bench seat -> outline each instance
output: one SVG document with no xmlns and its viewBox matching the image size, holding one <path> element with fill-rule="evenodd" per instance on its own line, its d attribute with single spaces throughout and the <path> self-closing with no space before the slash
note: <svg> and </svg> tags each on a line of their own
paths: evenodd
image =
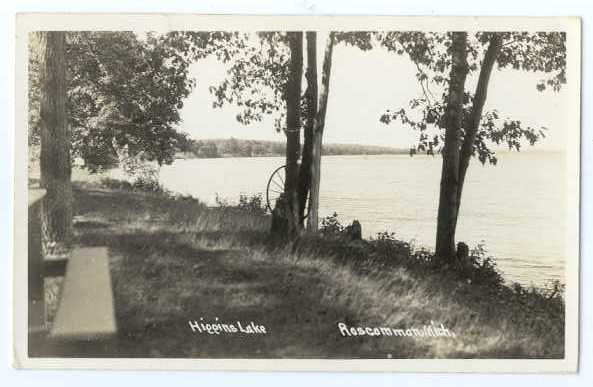
<svg viewBox="0 0 593 387">
<path fill-rule="evenodd" d="M 112 287 L 109 266 L 108 250 L 104 247 L 86 247 L 74 249 L 71 256 L 68 260 L 57 313 L 49 337 L 54 340 L 63 341 L 80 341 L 87 342 L 101 340 L 114 340 L 117 331 L 114 307 Z"/>
</svg>

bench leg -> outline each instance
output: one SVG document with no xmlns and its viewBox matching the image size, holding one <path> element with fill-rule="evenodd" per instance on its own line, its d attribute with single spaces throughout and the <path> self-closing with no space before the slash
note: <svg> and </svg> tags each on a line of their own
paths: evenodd
<svg viewBox="0 0 593 387">
<path fill-rule="evenodd" d="M 117 338 L 102 338 L 97 340 L 67 340 L 47 339 L 43 356 L 52 357 L 84 358 L 105 357 L 118 357 L 117 346 Z"/>
</svg>

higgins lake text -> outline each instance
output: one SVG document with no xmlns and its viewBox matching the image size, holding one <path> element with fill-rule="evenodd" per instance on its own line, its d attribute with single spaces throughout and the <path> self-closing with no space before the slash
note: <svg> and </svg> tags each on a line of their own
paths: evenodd
<svg viewBox="0 0 593 387">
<path fill-rule="evenodd" d="M 221 322 L 217 316 L 213 322 L 206 322 L 202 316 L 199 320 L 189 320 L 188 323 L 191 329 L 194 333 L 215 335 L 226 334 L 267 334 L 268 332 L 265 326 L 261 324 L 252 321 L 246 322 L 237 321 L 233 322 Z"/>
</svg>

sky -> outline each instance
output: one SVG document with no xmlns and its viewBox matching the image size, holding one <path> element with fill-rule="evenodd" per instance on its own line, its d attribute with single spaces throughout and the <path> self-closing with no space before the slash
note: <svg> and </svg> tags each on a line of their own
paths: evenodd
<svg viewBox="0 0 593 387">
<path fill-rule="evenodd" d="M 324 136 L 324 143 L 346 143 L 389 146 L 400 148 L 407 148 L 414 145 L 417 139 L 417 133 L 399 123 L 383 124 L 378 118 L 388 109 L 406 108 L 410 99 L 421 96 L 421 90 L 416 78 L 416 67 L 407 57 L 398 55 L 379 47 L 364 52 L 354 47 L 339 44 L 334 49 L 328 106 Z M 565 104 L 568 99 L 565 91 L 555 92 L 548 90 L 539 93 L 535 87 L 542 74 L 513 70 L 495 70 L 492 74 L 485 110 L 497 108 L 502 117 L 522 120 L 523 124 L 537 127 L 544 126 L 548 129 L 545 139 L 535 147 L 541 150 L 558 150 L 564 148 L 564 129 L 567 121 Z M 227 67 L 212 56 L 192 64 L 191 75 L 197 80 L 197 85 L 185 102 L 181 114 L 180 128 L 195 139 L 230 138 L 284 141 L 284 135 L 275 131 L 272 117 L 261 122 L 245 126 L 235 120 L 239 107 L 226 105 L 221 108 L 212 109 L 213 97 L 208 90 L 210 86 L 216 86 L 225 78 Z M 318 66 L 321 68 L 325 36 L 318 34 Z M 476 77 L 468 78 L 466 90 L 475 89 Z"/>
</svg>

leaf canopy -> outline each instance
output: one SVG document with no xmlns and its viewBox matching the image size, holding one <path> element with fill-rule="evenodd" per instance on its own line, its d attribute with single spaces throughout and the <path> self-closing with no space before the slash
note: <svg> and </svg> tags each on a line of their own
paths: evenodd
<svg viewBox="0 0 593 387">
<path fill-rule="evenodd" d="M 443 127 L 451 60 L 451 33 L 413 32 L 386 32 L 378 34 L 378 39 L 383 47 L 399 55 L 407 55 L 416 66 L 416 75 L 421 91 L 421 95 L 410 100 L 408 106 L 388 109 L 378 119 L 385 124 L 397 121 L 419 132 L 418 142 L 415 151 L 432 154 L 441 151 L 444 139 Z M 545 76 L 534 86 L 541 92 L 549 88 L 557 92 L 566 82 L 566 34 L 562 32 L 477 32 L 468 41 L 467 54 L 467 65 L 470 73 L 479 73 L 484 55 L 494 33 L 503 41 L 496 57 L 496 68 L 501 69 L 510 69 L 541 73 Z M 497 159 L 492 145 L 506 144 L 509 149 L 519 150 L 524 142 L 533 145 L 545 136 L 545 128 L 526 127 L 518 120 L 502 116 L 498 110 L 490 110 L 483 114 L 474 142 L 473 153 L 482 163 L 497 164 Z M 466 90 L 464 101 L 464 117 L 470 117 L 475 96 L 472 92 Z"/>
</svg>

